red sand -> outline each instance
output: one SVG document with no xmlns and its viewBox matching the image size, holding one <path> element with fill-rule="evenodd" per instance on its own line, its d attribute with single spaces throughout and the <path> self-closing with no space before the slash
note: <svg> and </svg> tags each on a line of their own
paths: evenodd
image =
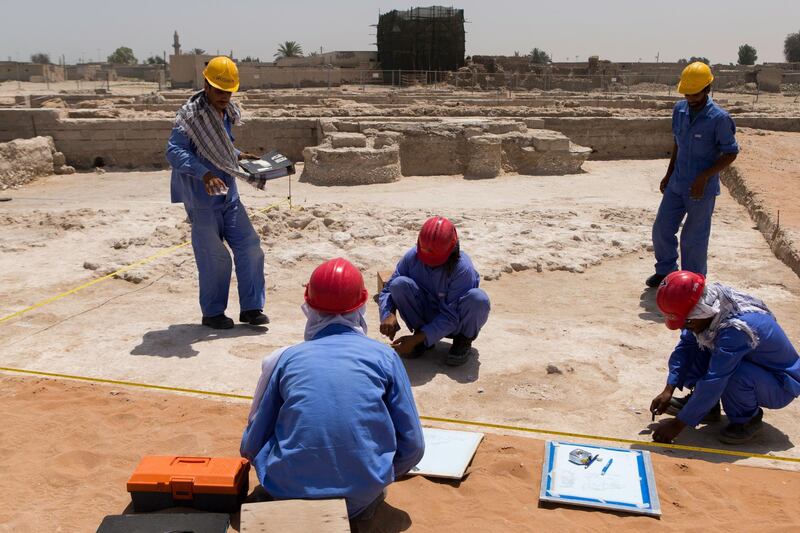
<svg viewBox="0 0 800 533">
<path fill-rule="evenodd" d="M 143 454 L 236 455 L 248 408 L 245 403 L 233 403 L 83 383 L 0 375 L 0 411 L 4 425 L 0 447 L 0 531 L 94 531 L 105 515 L 122 513 L 130 502 L 124 483 Z M 413 477 L 390 486 L 387 503 L 380 508 L 371 522 L 358 526 L 360 532 L 415 531 L 637 531 L 645 529 L 685 531 L 738 531 L 747 530 L 798 531 L 800 518 L 794 509 L 800 498 L 800 478 L 797 473 L 667 457 L 654 453 L 653 458 L 663 517 L 658 519 L 563 507 L 540 508 L 537 501 L 543 446 L 541 440 L 488 434 L 481 445 L 465 479 L 458 484 Z M 256 480 L 251 475 L 251 490 Z"/>
</svg>

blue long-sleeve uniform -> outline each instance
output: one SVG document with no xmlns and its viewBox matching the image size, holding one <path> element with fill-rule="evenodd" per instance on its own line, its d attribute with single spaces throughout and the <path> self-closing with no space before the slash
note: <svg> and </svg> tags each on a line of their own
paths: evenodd
<svg viewBox="0 0 800 533">
<path fill-rule="evenodd" d="M 181 128 L 174 127 L 167 146 L 166 157 L 172 167 L 171 186 L 171 202 L 183 203 L 192 226 L 192 244 L 199 275 L 200 292 L 199 299 L 203 316 L 211 317 L 222 314 L 227 307 L 232 265 L 231 258 L 223 243 L 227 242 L 234 254 L 241 311 L 263 309 L 265 300 L 264 257 L 259 237 L 251 225 L 244 206 L 240 201 L 235 178 L 217 168 L 198 153 L 196 147 Z M 208 195 L 202 178 L 209 172 L 223 180 L 228 188 L 227 195 Z M 233 142 L 230 119 L 225 115 L 224 120 L 225 128 Z"/>
<path fill-rule="evenodd" d="M 702 172 L 713 166 L 722 154 L 739 152 L 739 148 L 735 138 L 735 125 L 728 113 L 721 108 L 709 97 L 705 106 L 693 118 L 686 100 L 680 101 L 674 106 L 672 120 L 673 137 L 678 148 L 675 166 L 664 194 L 652 230 L 652 237 L 656 262 L 655 267 L 656 273 L 664 275 L 678 269 L 678 240 L 676 236 L 681 223 L 686 218 L 680 237 L 680 253 L 682 269 L 705 274 L 707 270 L 707 252 L 716 197 L 720 192 L 719 173 L 708 179 L 703 199 L 697 200 L 690 199 L 690 189 L 696 177 Z"/>
<path fill-rule="evenodd" d="M 480 330 L 487 321 L 490 309 L 489 296 L 479 288 L 480 277 L 467 254 L 462 251 L 458 262 L 450 273 L 446 266 L 430 267 L 419 260 L 414 246 L 399 261 L 392 276 L 387 282 L 379 296 L 380 319 L 384 321 L 392 312 L 399 311 L 410 330 L 420 330 L 425 334 L 427 346 L 432 346 L 442 338 L 459 334 L 471 339 L 476 338 Z"/>
<path fill-rule="evenodd" d="M 221 208 L 226 204 L 235 203 L 239 198 L 237 186 L 235 178 L 222 171 L 211 163 L 198 153 L 196 147 L 183 130 L 176 125 L 173 129 L 167 145 L 166 157 L 172 168 L 171 183 L 171 203 L 183 203 L 187 209 L 202 208 Z M 213 174 L 223 180 L 228 188 L 228 194 L 211 196 L 206 193 L 203 178 L 209 171 Z M 223 122 L 230 139 L 234 141 L 231 123 L 226 113 Z M 241 152 L 236 148 L 237 156 Z"/>
<path fill-rule="evenodd" d="M 345 498 L 350 517 L 360 514 L 395 478 L 406 474 L 422 458 L 424 447 L 422 430 L 406 372 L 397 354 L 390 348 L 343 325 L 334 324 L 325 328 L 313 339 L 287 349 L 280 358 L 272 373 L 255 415 L 244 432 L 241 444 L 241 454 L 252 461 L 261 484 L 269 494 L 278 499 L 304 498 L 308 499 Z"/>
<path fill-rule="evenodd" d="M 669 359 L 668 384 L 680 388 L 686 386 L 695 388 L 691 398 L 678 414 L 678 418 L 689 426 L 696 426 L 716 403 L 722 400 L 723 407 L 730 421 L 734 423 L 743 423 L 756 415 L 759 406 L 776 409 L 784 407 L 800 394 L 800 358 L 786 335 L 773 316 L 767 314 L 750 312 L 738 317 L 749 325 L 758 338 L 758 345 L 753 349 L 748 335 L 735 327 L 723 328 L 718 334 L 712 352 L 699 346 L 694 335 L 688 330 L 683 330 L 679 342 Z"/>
</svg>

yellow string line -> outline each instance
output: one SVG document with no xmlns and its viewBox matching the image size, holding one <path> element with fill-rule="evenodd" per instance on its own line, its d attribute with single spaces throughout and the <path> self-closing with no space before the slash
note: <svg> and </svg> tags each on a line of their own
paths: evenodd
<svg viewBox="0 0 800 533">
<path fill-rule="evenodd" d="M 613 442 L 634 445 L 667 449 L 689 451 L 746 458 L 755 458 L 796 463 L 800 463 L 800 458 L 746 452 L 676 444 L 669 444 L 638 440 L 544 429 L 440 417 L 420 416 L 421 420 L 435 422 L 489 428 L 580 439 Z M 59 378 L 156 390 L 244 400 L 252 400 L 253 396 L 193 389 L 149 384 L 84 376 L 39 371 L 6 367 L 0 367 L 0 371 L 55 378 Z"/>
<path fill-rule="evenodd" d="M 0 323 L 2 323 L 58 300 L 78 292 L 103 281 L 110 279 L 136 267 L 153 262 L 157 259 L 189 245 L 190 241 L 184 242 L 167 248 L 147 257 L 134 262 L 104 276 L 92 280 L 79 286 L 51 297 L 20 310 L 0 318 Z M 290 200 L 287 198 L 261 209 L 256 212 L 264 213 L 276 207 L 281 204 Z"/>
</svg>

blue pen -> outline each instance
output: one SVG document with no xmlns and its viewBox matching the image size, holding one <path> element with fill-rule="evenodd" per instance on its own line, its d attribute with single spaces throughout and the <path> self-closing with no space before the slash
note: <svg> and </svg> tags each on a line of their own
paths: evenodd
<svg viewBox="0 0 800 533">
<path fill-rule="evenodd" d="M 603 468 L 601 472 L 601 476 L 605 474 L 613 462 L 613 458 L 610 458 L 608 462 Z"/>
</svg>

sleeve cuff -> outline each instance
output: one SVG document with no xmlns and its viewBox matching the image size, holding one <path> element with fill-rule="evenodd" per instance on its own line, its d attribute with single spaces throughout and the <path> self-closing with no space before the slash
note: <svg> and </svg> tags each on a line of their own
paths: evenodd
<svg viewBox="0 0 800 533">
<path fill-rule="evenodd" d="M 192 166 L 194 177 L 198 179 L 202 179 L 206 174 L 210 172 L 210 171 L 206 166 L 199 162 L 195 162 Z"/>
<path fill-rule="evenodd" d="M 430 325 L 425 325 L 421 329 L 425 336 L 425 345 L 430 347 L 435 345 L 442 337 L 442 335 L 436 336 L 437 332 L 431 330 Z"/>
<path fill-rule="evenodd" d="M 687 418 L 684 414 L 682 409 L 681 413 L 680 411 L 676 417 L 676 418 L 682 422 L 688 427 L 692 427 L 692 428 L 696 427 L 699 423 L 701 419 L 695 420 L 691 420 L 693 419 Z"/>
</svg>

